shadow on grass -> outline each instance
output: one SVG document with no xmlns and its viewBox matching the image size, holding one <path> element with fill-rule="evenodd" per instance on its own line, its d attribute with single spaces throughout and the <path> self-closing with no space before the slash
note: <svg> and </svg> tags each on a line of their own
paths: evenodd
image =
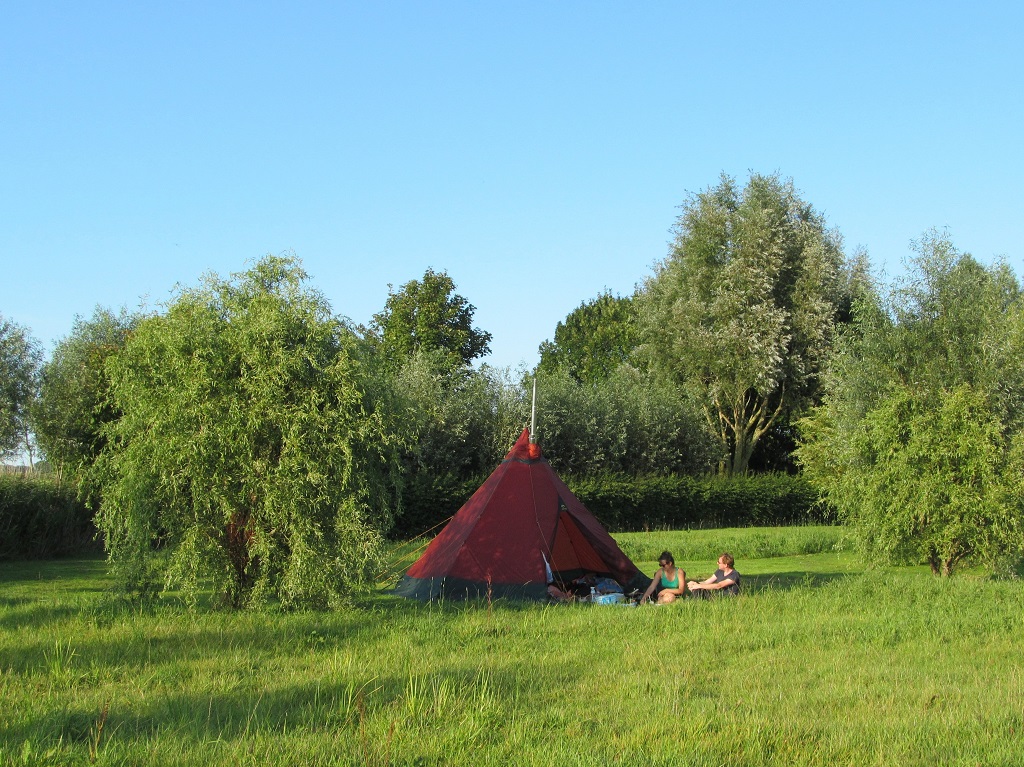
<svg viewBox="0 0 1024 767">
<path fill-rule="evenodd" d="M 848 572 L 818 572 L 794 571 L 742 576 L 743 594 L 754 595 L 766 591 L 787 591 L 799 588 L 816 588 L 825 586 L 835 582 L 851 578 L 855 574 Z"/>
<path fill-rule="evenodd" d="M 742 574 L 743 593 L 748 596 L 767 591 L 787 591 L 799 588 L 812 588 L 823 587 L 835 582 L 846 580 L 858 573 L 849 571 L 790 571 L 759 574 Z M 485 611 L 489 608 L 485 598 L 428 602 L 397 596 L 387 590 L 365 600 L 361 605 L 365 608 L 392 614 L 404 614 L 428 611 L 455 614 L 471 611 Z M 567 605 L 538 601 L 507 599 L 495 599 L 492 604 L 492 609 L 507 612 L 517 612 L 536 609 L 540 605 L 548 604 L 559 608 Z"/>
<path fill-rule="evenodd" d="M 397 595 L 390 590 L 384 590 L 363 598 L 356 603 L 358 608 L 390 614 L 420 614 L 424 612 L 437 612 L 454 615 L 469 612 L 485 612 L 489 609 L 507 612 L 520 612 L 534 609 L 551 603 L 545 600 L 518 599 L 506 597 L 492 599 L 489 608 L 487 599 L 483 597 L 464 599 L 452 599 L 434 600 L 429 602 Z"/>
<path fill-rule="evenodd" d="M 96 673 L 130 677 L 147 669 L 159 676 L 163 671 L 153 672 L 154 667 L 173 667 L 219 654 L 232 658 L 247 654 L 255 664 L 287 648 L 295 653 L 331 647 L 342 647 L 353 641 L 365 641 L 381 631 L 381 619 L 371 619 L 359 610 L 328 613 L 271 614 L 265 613 L 191 613 L 182 609 L 133 609 L 127 606 L 95 611 L 91 618 L 94 625 L 81 634 L 69 636 L 58 635 L 58 641 L 67 642 L 74 651 L 76 668 L 90 668 Z M 17 673 L 29 673 L 46 665 L 46 659 L 54 650 L 54 633 L 36 632 L 5 650 L 5 667 Z M 37 608 L 37 614 L 51 620 L 68 614 L 69 607 Z M 111 625 L 116 631 L 105 631 Z M 142 617 L 140 623 L 133 616 Z"/>
<path fill-rule="evenodd" d="M 0 598 L 0 629 L 7 631 L 15 631 L 27 628 L 37 630 L 51 624 L 75 618 L 81 614 L 81 609 L 67 604 L 55 605 L 40 604 L 38 600 L 23 598 Z"/>
<path fill-rule="evenodd" d="M 108 573 L 107 562 L 104 556 L 82 558 L 45 560 L 12 560 L 0 562 L 0 587 L 19 584 L 69 580 L 76 581 L 90 581 L 106 577 Z"/>
</svg>

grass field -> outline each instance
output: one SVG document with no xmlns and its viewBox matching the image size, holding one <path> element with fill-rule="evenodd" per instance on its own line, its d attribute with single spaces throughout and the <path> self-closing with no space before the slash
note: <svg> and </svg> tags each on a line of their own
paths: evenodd
<svg viewBox="0 0 1024 767">
<path fill-rule="evenodd" d="M 940 581 L 919 567 L 866 571 L 835 528 L 646 533 L 616 536 L 639 565 L 653 573 L 658 552 L 668 547 L 691 576 L 709 574 L 720 548 L 733 550 L 746 587 L 741 598 L 638 608 L 487 603 L 424 605 L 376 593 L 349 610 L 330 613 L 191 613 L 169 598 L 148 609 L 134 609 L 106 595 L 109 582 L 102 560 L 0 563 L 0 764 L 383 765 L 1004 765 L 1024 763 L 1024 583 L 991 581 L 975 573 Z"/>
</svg>

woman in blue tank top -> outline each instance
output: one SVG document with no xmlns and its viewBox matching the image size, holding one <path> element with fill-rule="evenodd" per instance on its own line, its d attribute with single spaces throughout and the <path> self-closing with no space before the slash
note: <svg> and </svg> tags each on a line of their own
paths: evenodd
<svg viewBox="0 0 1024 767">
<path fill-rule="evenodd" d="M 682 596 L 685 592 L 686 588 L 685 572 L 675 566 L 673 555 L 669 551 L 664 551 L 659 558 L 659 569 L 655 574 L 651 584 L 640 599 L 641 604 L 656 592 L 658 604 L 667 604 Z"/>
</svg>

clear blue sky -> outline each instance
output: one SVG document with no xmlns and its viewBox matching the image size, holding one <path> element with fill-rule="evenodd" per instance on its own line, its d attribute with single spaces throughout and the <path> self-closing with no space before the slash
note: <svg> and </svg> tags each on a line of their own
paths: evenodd
<svg viewBox="0 0 1024 767">
<path fill-rule="evenodd" d="M 0 35 L 0 313 L 27 327 L 49 348 L 97 304 L 113 308 L 166 301 L 176 283 L 192 285 L 209 269 L 226 276 L 266 253 L 295 252 L 337 312 L 363 323 L 384 306 L 388 287 L 421 277 L 426 267 L 447 271 L 476 309 L 476 323 L 493 334 L 491 364 L 535 363 L 538 346 L 573 307 L 605 290 L 627 295 L 665 254 L 674 218 L 687 195 L 715 183 L 720 173 L 781 172 L 844 234 L 848 249 L 864 245 L 876 267 L 898 272 L 909 242 L 931 226 L 947 227 L 957 245 L 987 263 L 1000 254 L 1024 276 L 1024 58 L 1022 5 L 1014 2 L 803 3 L 588 2 L 60 2 L 5 2 Z"/>
</svg>

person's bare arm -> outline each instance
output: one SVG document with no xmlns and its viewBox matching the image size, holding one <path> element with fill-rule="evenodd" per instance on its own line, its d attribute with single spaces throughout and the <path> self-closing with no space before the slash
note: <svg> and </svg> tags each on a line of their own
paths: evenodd
<svg viewBox="0 0 1024 767">
<path fill-rule="evenodd" d="M 663 568 L 659 568 L 646 591 L 644 593 L 639 602 L 642 603 L 648 599 L 652 595 L 663 572 Z"/>
<path fill-rule="evenodd" d="M 701 590 L 709 588 L 713 588 L 713 584 L 715 583 L 715 574 L 705 580 L 700 582 L 694 581 L 689 582 L 688 585 L 691 591 L 696 590 Z"/>
</svg>

